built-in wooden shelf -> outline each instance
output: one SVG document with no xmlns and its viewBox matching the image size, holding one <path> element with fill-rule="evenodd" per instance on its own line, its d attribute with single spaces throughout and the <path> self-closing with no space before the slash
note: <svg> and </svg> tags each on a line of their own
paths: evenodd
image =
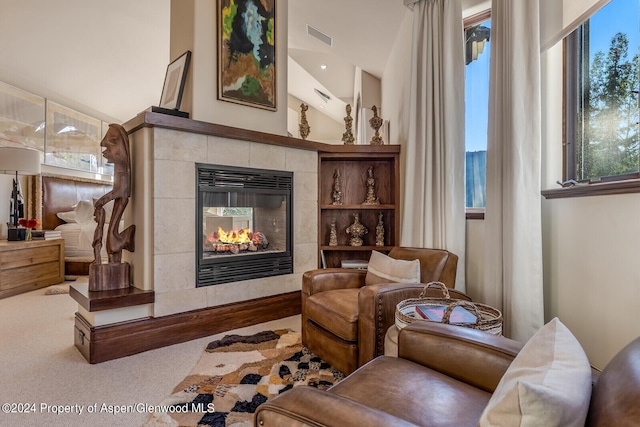
<svg viewBox="0 0 640 427">
<path fill-rule="evenodd" d="M 319 152 L 318 177 L 318 228 L 319 266 L 329 268 L 340 267 L 343 260 L 368 260 L 372 251 L 388 252 L 397 244 L 399 237 L 399 223 L 400 219 L 398 202 L 399 198 L 399 163 L 400 145 L 373 146 L 369 145 L 338 145 Z M 354 214 L 359 214 L 359 221 L 368 229 L 368 233 L 363 236 L 363 246 L 349 246 L 349 237 L 345 231 L 354 221 Z M 376 205 L 362 204 L 366 197 L 368 170 L 372 166 L 376 186 L 375 191 L 380 203 Z M 342 196 L 343 205 L 332 205 L 335 180 L 334 176 L 337 170 L 341 172 Z M 384 232 L 384 246 L 376 246 L 376 228 L 379 221 L 379 214 L 383 214 Z M 333 224 L 336 228 L 338 245 L 329 247 L 330 231 Z"/>
<path fill-rule="evenodd" d="M 131 286 L 127 288 L 104 291 L 88 291 L 88 283 L 71 284 L 69 293 L 71 297 L 77 301 L 79 305 L 89 312 L 93 312 L 121 308 L 154 303 L 155 299 L 155 292 L 144 290 Z"/>
</svg>

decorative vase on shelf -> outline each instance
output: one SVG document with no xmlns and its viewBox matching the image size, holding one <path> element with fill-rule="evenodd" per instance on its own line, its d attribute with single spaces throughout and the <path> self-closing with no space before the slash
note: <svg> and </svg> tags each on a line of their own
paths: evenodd
<svg viewBox="0 0 640 427">
<path fill-rule="evenodd" d="M 330 225 L 330 231 L 329 246 L 336 246 L 338 245 L 337 232 L 336 225 L 335 221 L 332 221 Z"/>
<path fill-rule="evenodd" d="M 308 105 L 307 105 L 303 103 L 300 105 L 301 111 L 300 116 L 299 133 L 301 138 L 305 140 L 306 140 L 308 136 L 310 133 L 310 126 L 307 119 L 306 114 L 307 109 L 308 111 Z"/>
<path fill-rule="evenodd" d="M 334 178 L 332 196 L 332 205 L 343 205 L 342 194 L 342 185 L 341 180 L 340 169 L 336 169 L 334 173 Z"/>
<path fill-rule="evenodd" d="M 366 188 L 367 186 L 366 197 L 362 205 L 376 205 L 380 204 L 379 199 L 375 192 L 375 185 L 376 187 L 375 179 L 373 175 L 373 166 L 370 166 L 367 171 Z"/>
<path fill-rule="evenodd" d="M 346 145 L 355 145 L 355 139 L 352 132 L 352 122 L 353 120 L 351 116 L 351 105 L 347 103 L 346 108 L 346 112 L 347 114 L 344 119 L 345 123 L 345 131 L 342 137 L 342 142 Z"/>
<path fill-rule="evenodd" d="M 385 233 L 383 219 L 383 214 L 381 211 L 379 214 L 379 219 L 378 223 L 376 227 L 376 246 L 384 246 L 384 235 Z"/>
<path fill-rule="evenodd" d="M 32 230 L 31 228 L 27 228 L 25 234 L 25 240 L 27 241 L 31 241 L 32 239 Z"/>
<path fill-rule="evenodd" d="M 369 121 L 370 126 L 376 131 L 370 142 L 370 145 L 383 145 L 384 141 L 380 135 L 379 131 L 382 126 L 383 122 L 382 118 L 378 116 L 378 110 L 375 104 L 372 108 L 373 113 L 373 117 Z"/>
<path fill-rule="evenodd" d="M 354 216 L 354 223 L 349 226 L 346 230 L 346 233 L 351 236 L 350 240 L 349 242 L 350 246 L 363 246 L 363 241 L 362 237 L 368 233 L 368 229 L 360 222 L 360 217 L 357 212 Z"/>
</svg>

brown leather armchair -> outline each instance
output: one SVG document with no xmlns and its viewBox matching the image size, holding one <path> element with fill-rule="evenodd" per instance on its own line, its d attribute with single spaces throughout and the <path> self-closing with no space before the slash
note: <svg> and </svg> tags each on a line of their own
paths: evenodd
<svg viewBox="0 0 640 427">
<path fill-rule="evenodd" d="M 342 372 L 348 374 L 375 357 L 384 353 L 384 339 L 387 329 L 393 324 L 396 305 L 404 299 L 416 297 L 420 294 L 428 282 L 440 281 L 450 288 L 454 288 L 458 256 L 445 250 L 418 248 L 396 247 L 390 251 L 389 256 L 396 259 L 409 260 L 420 260 L 421 283 L 410 284 L 402 283 L 386 283 L 365 286 L 366 271 L 334 268 L 308 271 L 303 275 L 302 296 L 302 342 L 307 348 Z M 466 294 L 453 290 L 449 291 L 452 298 L 471 300 Z M 441 291 L 429 289 L 428 296 L 441 296 Z"/>
<path fill-rule="evenodd" d="M 482 413 L 502 377 L 521 348 L 522 344 L 504 337 L 462 327 L 419 321 L 404 328 L 399 334 L 399 358 L 381 356 L 362 367 L 348 377 L 327 390 L 304 386 L 296 387 L 260 405 L 255 413 L 255 424 L 264 427 L 281 426 L 385 426 L 477 426 Z M 640 419 L 640 336 L 618 353 L 601 373 L 594 369 L 592 373 L 593 386 L 585 427 L 620 426 L 639 426 Z"/>
</svg>

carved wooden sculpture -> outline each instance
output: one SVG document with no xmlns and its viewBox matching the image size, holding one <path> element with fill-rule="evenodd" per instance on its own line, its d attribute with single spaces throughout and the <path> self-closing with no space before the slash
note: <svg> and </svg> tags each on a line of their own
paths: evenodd
<svg viewBox="0 0 640 427">
<path fill-rule="evenodd" d="M 347 227 L 346 232 L 348 234 L 351 236 L 349 243 L 352 246 L 363 246 L 363 241 L 362 237 L 368 233 L 368 229 L 360 222 L 360 217 L 357 212 L 354 216 L 354 223 Z"/>
<path fill-rule="evenodd" d="M 303 102 L 300 106 L 301 110 L 301 115 L 300 113 L 301 121 L 299 125 L 299 133 L 301 138 L 306 140 L 306 139 L 310 133 L 310 126 L 307 119 L 306 115 L 306 111 L 307 111 L 309 107 L 305 104 Z"/>
<path fill-rule="evenodd" d="M 340 171 L 339 169 L 336 169 L 334 173 L 334 179 L 332 196 L 333 202 L 332 200 L 332 205 L 343 205 L 342 194 L 342 187 Z"/>
<path fill-rule="evenodd" d="M 383 123 L 383 119 L 378 116 L 378 110 L 375 104 L 372 108 L 374 116 L 369 120 L 370 126 L 376 131 L 370 142 L 370 145 L 383 145 L 384 141 L 380 135 L 379 130 Z"/>
<path fill-rule="evenodd" d="M 383 218 L 383 214 L 381 211 L 379 214 L 379 219 L 378 223 L 376 227 L 376 246 L 384 246 L 384 234 L 385 234 Z"/>
<path fill-rule="evenodd" d="M 134 252 L 134 243 L 135 225 L 130 226 L 119 233 L 119 224 L 130 197 L 131 191 L 131 171 L 128 135 L 122 126 L 115 124 L 110 124 L 107 132 L 100 144 L 104 148 L 103 156 L 114 165 L 114 182 L 112 190 L 97 200 L 94 206 L 97 225 L 94 235 L 93 246 L 95 260 L 90 267 L 89 291 L 98 291 L 125 288 L 130 286 L 130 265 L 126 262 L 122 262 L 122 249 Z M 104 264 L 100 255 L 102 244 L 105 219 L 105 205 L 113 200 L 114 204 L 106 238 L 106 249 L 108 256 L 108 263 Z"/>
<path fill-rule="evenodd" d="M 375 179 L 373 175 L 373 166 L 370 166 L 367 171 L 368 175 L 366 182 L 367 189 L 365 201 L 364 200 L 363 205 L 376 205 L 380 204 L 379 199 L 375 192 L 375 185 L 376 187 Z"/>
<path fill-rule="evenodd" d="M 342 142 L 346 145 L 355 145 L 355 139 L 352 132 L 352 122 L 353 120 L 351 116 L 351 105 L 347 103 L 346 108 L 346 112 L 347 114 L 344 119 L 345 123 L 345 131 L 342 137 Z"/>
</svg>

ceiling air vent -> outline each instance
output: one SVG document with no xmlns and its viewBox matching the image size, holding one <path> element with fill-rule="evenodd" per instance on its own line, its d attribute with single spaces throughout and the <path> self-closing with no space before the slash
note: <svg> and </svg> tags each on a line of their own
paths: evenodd
<svg viewBox="0 0 640 427">
<path fill-rule="evenodd" d="M 328 35 L 315 28 L 308 24 L 307 25 L 307 33 L 321 41 L 331 47 L 333 46 L 333 38 Z"/>
<path fill-rule="evenodd" d="M 316 88 L 314 88 L 314 92 L 320 96 L 320 97 L 325 103 L 331 100 L 331 97 L 327 94 L 321 91 Z"/>
</svg>

